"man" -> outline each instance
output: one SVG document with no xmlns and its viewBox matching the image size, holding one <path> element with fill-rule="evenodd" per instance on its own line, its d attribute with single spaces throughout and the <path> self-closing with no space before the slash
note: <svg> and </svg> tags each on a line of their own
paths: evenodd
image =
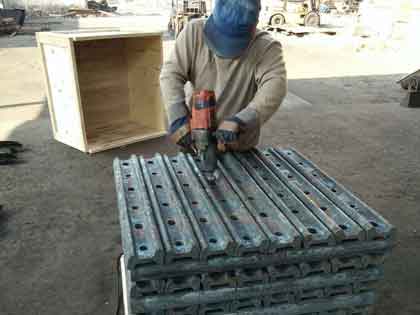
<svg viewBox="0 0 420 315">
<path fill-rule="evenodd" d="M 192 145 L 189 123 L 190 117 L 190 107 L 186 104 L 184 87 L 187 82 L 191 82 L 195 91 L 206 90 L 213 90 L 216 96 L 218 129 L 216 133 L 219 150 L 247 150 L 258 144 L 261 126 L 274 114 L 281 104 L 287 89 L 287 80 L 281 45 L 268 34 L 256 28 L 261 7 L 260 0 L 217 0 L 213 13 L 207 20 L 195 20 L 187 24 L 176 40 L 174 50 L 169 60 L 164 64 L 160 78 L 163 97 L 166 105 L 171 139 L 177 144 L 187 149 Z"/>
</svg>

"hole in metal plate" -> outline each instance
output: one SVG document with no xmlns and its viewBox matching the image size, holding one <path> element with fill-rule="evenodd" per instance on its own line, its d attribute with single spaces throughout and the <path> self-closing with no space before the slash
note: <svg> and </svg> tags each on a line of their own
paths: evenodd
<svg viewBox="0 0 420 315">
<path fill-rule="evenodd" d="M 209 242 L 214 244 L 217 243 L 217 239 L 213 238 L 211 238 L 210 237 Z"/>
<path fill-rule="evenodd" d="M 143 245 L 139 247 L 140 251 L 145 251 L 149 248 L 145 245 Z"/>
<path fill-rule="evenodd" d="M 342 224 L 340 224 L 339 227 L 343 230 L 347 230 L 348 228 L 346 225 Z"/>
<path fill-rule="evenodd" d="M 167 223 L 172 226 L 176 224 L 175 220 L 171 219 L 168 219 Z"/>
<path fill-rule="evenodd" d="M 317 232 L 318 231 L 314 228 L 308 228 L 308 231 L 312 234 L 316 234 Z"/>
<path fill-rule="evenodd" d="M 138 223 L 136 225 L 135 223 L 135 228 L 138 229 L 142 229 L 143 227 L 143 225 Z"/>
</svg>

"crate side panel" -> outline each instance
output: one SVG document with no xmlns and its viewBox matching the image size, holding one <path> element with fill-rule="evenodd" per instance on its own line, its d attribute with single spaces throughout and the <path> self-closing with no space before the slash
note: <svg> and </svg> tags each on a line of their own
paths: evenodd
<svg viewBox="0 0 420 315">
<path fill-rule="evenodd" d="M 56 127 L 55 134 L 56 139 L 71 146 L 84 151 L 86 150 L 85 145 L 83 128 L 78 103 L 79 102 L 75 85 L 75 74 L 73 70 L 73 65 L 71 56 L 70 47 L 61 47 L 45 44 L 43 46 L 44 51 L 46 72 L 49 84 L 51 99 L 51 116 L 54 121 Z"/>
<path fill-rule="evenodd" d="M 164 107 L 161 97 L 159 79 L 163 56 L 162 49 L 162 42 L 160 36 L 150 36 L 152 37 L 130 38 L 124 39 L 125 47 L 125 57 L 128 67 L 127 80 L 128 78 L 129 100 L 129 116 L 132 121 L 139 121 L 150 128 L 158 130 L 165 130 Z"/>
</svg>

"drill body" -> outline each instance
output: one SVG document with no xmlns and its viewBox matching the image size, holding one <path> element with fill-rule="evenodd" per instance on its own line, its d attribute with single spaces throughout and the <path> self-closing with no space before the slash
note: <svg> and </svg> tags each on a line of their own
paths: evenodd
<svg viewBox="0 0 420 315">
<path fill-rule="evenodd" d="M 216 106 L 215 93 L 212 91 L 203 90 L 194 94 L 193 99 L 191 127 L 191 131 L 193 143 L 201 161 L 201 170 L 209 181 L 215 181 L 215 173 L 217 166 L 217 141 L 214 134 L 217 128 L 216 121 Z"/>
</svg>

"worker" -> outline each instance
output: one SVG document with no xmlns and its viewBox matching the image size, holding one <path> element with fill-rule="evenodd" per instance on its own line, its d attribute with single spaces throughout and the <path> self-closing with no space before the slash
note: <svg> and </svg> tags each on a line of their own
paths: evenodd
<svg viewBox="0 0 420 315">
<path fill-rule="evenodd" d="M 176 39 L 174 51 L 163 66 L 160 77 L 160 82 L 169 124 L 169 134 L 173 142 L 187 150 L 191 149 L 192 143 L 190 124 L 190 108 L 191 104 L 187 104 L 184 86 L 187 82 L 191 83 L 195 91 L 210 90 L 215 92 L 217 106 L 216 115 L 218 127 L 216 134 L 219 150 L 240 151 L 247 150 L 257 145 L 259 141 L 261 126 L 269 120 L 280 106 L 285 96 L 287 88 L 286 72 L 281 44 L 267 33 L 256 28 L 261 7 L 260 0 L 217 0 L 211 16 L 207 19 L 197 19 L 188 23 Z"/>
</svg>

